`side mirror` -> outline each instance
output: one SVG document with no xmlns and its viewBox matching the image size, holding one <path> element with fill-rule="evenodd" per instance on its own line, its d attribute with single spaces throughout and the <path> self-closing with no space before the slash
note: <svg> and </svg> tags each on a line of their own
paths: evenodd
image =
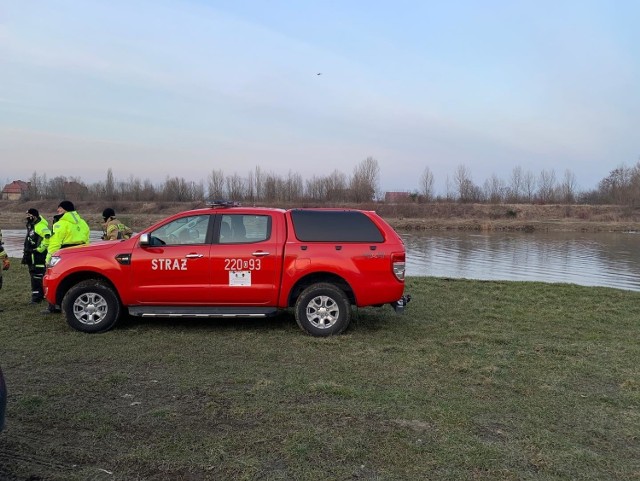
<svg viewBox="0 0 640 481">
<path fill-rule="evenodd" d="M 150 235 L 147 233 L 145 233 L 140 235 L 140 240 L 139 242 L 141 246 L 149 246 L 150 244 Z"/>
</svg>

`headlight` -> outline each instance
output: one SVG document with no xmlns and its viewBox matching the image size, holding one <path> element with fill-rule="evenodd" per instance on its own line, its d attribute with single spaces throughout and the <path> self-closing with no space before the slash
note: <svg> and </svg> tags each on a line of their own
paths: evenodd
<svg viewBox="0 0 640 481">
<path fill-rule="evenodd" d="M 52 256 L 48 265 L 48 267 L 53 267 L 62 259 L 58 256 Z"/>
</svg>

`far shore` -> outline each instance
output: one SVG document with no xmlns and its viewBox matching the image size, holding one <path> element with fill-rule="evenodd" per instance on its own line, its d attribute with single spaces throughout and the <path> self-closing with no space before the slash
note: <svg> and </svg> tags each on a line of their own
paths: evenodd
<svg viewBox="0 0 640 481">
<path fill-rule="evenodd" d="M 434 203 L 428 204 L 399 204 L 367 203 L 335 205 L 331 207 L 357 208 L 376 211 L 398 231 L 461 230 L 488 231 L 559 232 L 640 232 L 640 210 L 626 206 L 606 205 L 583 205 L 483 204 Z M 139 231 L 173 214 L 186 210 L 205 207 L 203 202 L 175 202 L 75 201 L 75 208 L 89 224 L 92 230 L 100 230 L 102 222 L 101 213 L 106 206 L 114 208 L 119 219 L 135 231 Z M 31 202 L 2 200 L 0 204 L 0 229 L 20 229 L 25 227 L 25 215 L 28 208 L 35 207 L 50 223 L 59 202 L 44 200 Z M 273 206 L 283 208 L 308 207 L 323 207 L 322 205 L 306 203 Z"/>
</svg>

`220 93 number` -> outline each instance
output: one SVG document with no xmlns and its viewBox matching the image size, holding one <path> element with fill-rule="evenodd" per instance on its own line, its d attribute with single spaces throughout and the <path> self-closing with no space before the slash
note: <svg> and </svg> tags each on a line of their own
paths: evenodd
<svg viewBox="0 0 640 481">
<path fill-rule="evenodd" d="M 261 259 L 254 259 L 228 258 L 224 260 L 225 262 L 225 270 L 229 271 L 252 270 L 261 270 Z"/>
</svg>

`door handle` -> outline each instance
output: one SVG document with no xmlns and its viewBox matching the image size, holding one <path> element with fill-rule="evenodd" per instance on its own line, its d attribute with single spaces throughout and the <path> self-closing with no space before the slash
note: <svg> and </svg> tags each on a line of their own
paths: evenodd
<svg viewBox="0 0 640 481">
<path fill-rule="evenodd" d="M 269 255 L 269 252 L 261 251 L 256 251 L 258 252 L 253 252 L 252 255 L 255 256 L 260 257 Z"/>
<path fill-rule="evenodd" d="M 193 253 L 195 254 L 189 254 L 185 255 L 185 257 L 190 259 L 191 258 L 199 258 L 203 257 L 203 254 L 199 254 Z"/>
</svg>

